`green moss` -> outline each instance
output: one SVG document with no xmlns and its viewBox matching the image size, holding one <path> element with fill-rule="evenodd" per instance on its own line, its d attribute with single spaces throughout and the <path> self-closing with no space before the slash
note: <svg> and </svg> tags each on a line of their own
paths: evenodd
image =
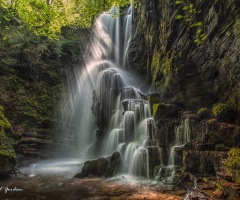
<svg viewBox="0 0 240 200">
<path fill-rule="evenodd" d="M 229 150 L 228 157 L 229 155 L 228 160 L 227 158 L 225 165 L 226 163 L 226 166 L 232 169 L 236 169 L 240 170 L 240 149 L 238 148 L 233 148 Z"/>
<path fill-rule="evenodd" d="M 227 171 L 232 177 L 233 181 L 238 182 L 236 183 L 240 183 L 240 149 L 238 148 L 234 148 L 230 149 L 230 150 L 228 154 L 228 158 L 225 163 L 225 164 L 227 167 Z"/>
<path fill-rule="evenodd" d="M 161 57 L 160 53 L 159 53 L 155 51 L 152 58 L 151 69 L 151 70 L 153 74 L 152 84 L 153 82 L 154 84 L 157 79 L 160 68 L 160 57 Z"/>
<path fill-rule="evenodd" d="M 229 105 L 221 103 L 216 103 L 218 104 L 214 104 L 212 108 L 212 112 L 215 117 L 220 121 L 224 121 L 229 122 L 233 121 L 235 117 L 234 112 L 234 111 Z"/>
<path fill-rule="evenodd" d="M 206 108 L 202 108 L 198 110 L 197 114 L 199 118 L 204 119 L 208 117 L 209 117 L 209 110 Z"/>
<path fill-rule="evenodd" d="M 4 137 L 5 136 L 10 136 L 13 132 L 10 122 L 5 118 L 4 114 L 4 110 L 2 106 L 0 106 L 0 131 L 1 131 L 0 135 Z"/>
<path fill-rule="evenodd" d="M 153 107 L 153 116 L 155 116 L 158 109 L 158 106 L 161 104 L 154 104 Z"/>
<path fill-rule="evenodd" d="M 3 174 L 7 173 L 8 171 L 12 171 L 16 164 L 16 155 L 12 145 L 14 142 L 15 141 L 11 138 L 10 138 L 6 136 L 13 133 L 11 125 L 4 115 L 4 111 L 3 107 L 0 106 L 0 148 L 0 175 Z"/>
<path fill-rule="evenodd" d="M 155 120 L 156 121 L 160 119 L 175 117 L 177 114 L 177 107 L 175 105 L 169 104 L 160 103 L 158 104 L 154 104 L 153 107 L 153 116 Z"/>
</svg>

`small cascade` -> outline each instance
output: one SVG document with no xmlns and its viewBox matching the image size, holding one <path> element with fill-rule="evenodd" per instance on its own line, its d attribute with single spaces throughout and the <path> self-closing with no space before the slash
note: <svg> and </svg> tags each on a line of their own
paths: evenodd
<svg viewBox="0 0 240 200">
<path fill-rule="evenodd" d="M 149 129 L 147 125 L 149 121 L 153 122 L 153 119 L 144 117 L 150 117 L 150 109 L 147 101 L 139 99 L 126 99 L 122 101 L 123 115 L 121 126 L 123 128 L 119 130 L 117 134 L 114 128 L 106 137 L 107 145 L 112 146 L 107 148 L 108 150 L 104 152 L 106 156 L 107 155 L 111 155 L 114 151 L 114 150 L 119 150 L 122 156 L 122 162 L 121 173 L 127 173 L 136 176 L 144 177 L 149 179 L 149 165 L 150 161 L 149 154 L 149 146 L 145 145 L 150 143 L 145 142 L 151 135 L 151 139 L 153 140 L 152 144 L 158 146 L 158 143 L 154 137 L 153 139 L 153 131 Z M 131 98 L 136 97 L 137 92 L 132 88 L 127 91 L 131 92 L 120 93 L 125 95 L 129 94 Z M 159 147 L 157 147 L 158 149 L 157 153 L 156 153 L 161 161 L 161 151 Z M 122 90 L 126 91 L 126 87 Z M 119 139 L 119 134 L 121 135 Z M 132 96 L 133 93 L 135 96 Z M 115 145 L 115 149 L 113 147 Z"/>
<path fill-rule="evenodd" d="M 131 1 L 131 5 L 127 10 L 124 17 L 124 23 L 125 31 L 124 35 L 123 50 L 124 51 L 123 54 L 123 66 L 128 67 L 129 63 L 128 65 L 128 53 L 127 55 L 129 48 L 129 44 L 131 39 L 132 25 L 132 3 Z"/>
<path fill-rule="evenodd" d="M 149 173 L 150 177 L 153 177 L 154 173 L 154 168 L 157 166 L 161 166 L 163 165 L 162 156 L 162 150 L 159 146 L 158 140 L 156 138 L 156 133 L 157 131 L 155 125 L 154 120 L 150 118 L 150 119 L 147 120 L 147 137 L 143 142 L 143 144 L 148 151 L 149 157 Z"/>
<path fill-rule="evenodd" d="M 125 139 L 126 137 L 126 142 L 130 142 L 135 140 L 135 133 L 134 133 L 136 125 L 135 126 L 134 119 L 134 112 L 132 111 L 126 111 L 124 114 L 123 124 Z"/>
<path fill-rule="evenodd" d="M 179 180 L 177 173 L 181 171 L 179 164 L 180 164 L 178 158 L 176 151 L 177 149 L 182 147 L 186 144 L 190 142 L 191 138 L 191 131 L 188 118 L 186 118 L 179 126 L 175 127 L 175 135 L 174 139 L 173 144 L 170 149 L 168 164 L 168 166 L 159 167 L 155 169 L 154 176 L 155 174 L 155 180 L 162 181 L 166 184 L 174 184 L 178 182 Z"/>
<path fill-rule="evenodd" d="M 189 119 L 188 118 L 184 120 L 184 144 L 186 144 L 190 142 L 191 140 L 191 132 L 189 124 Z"/>
<path fill-rule="evenodd" d="M 136 148 L 132 157 L 131 163 L 129 168 L 129 172 L 130 174 L 142 177 L 149 179 L 149 157 L 148 150 L 142 146 L 141 146 L 137 148 Z"/>
<path fill-rule="evenodd" d="M 189 119 L 188 118 L 183 121 L 182 121 L 180 126 L 175 127 L 175 138 L 174 145 L 181 145 L 189 143 L 191 140 L 191 131 L 189 123 Z"/>
<path fill-rule="evenodd" d="M 107 143 L 108 145 L 105 146 L 104 152 L 107 154 L 108 152 L 112 152 L 119 151 L 121 147 L 122 146 L 118 146 L 125 141 L 125 137 L 123 129 L 113 129 L 110 134 L 108 138 Z"/>
</svg>

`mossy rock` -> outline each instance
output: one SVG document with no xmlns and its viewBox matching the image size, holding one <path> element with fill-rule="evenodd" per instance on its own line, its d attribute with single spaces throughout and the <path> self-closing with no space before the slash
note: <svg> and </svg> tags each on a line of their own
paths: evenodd
<svg viewBox="0 0 240 200">
<path fill-rule="evenodd" d="M 231 175 L 233 180 L 238 183 L 240 183 L 240 148 L 234 148 L 230 149 L 230 150 L 228 154 L 228 158 L 225 163 L 226 167 L 227 165 L 227 170 L 230 175 Z"/>
<path fill-rule="evenodd" d="M 160 95 L 161 94 L 155 93 L 151 94 L 150 93 L 148 100 L 150 105 L 151 111 L 152 114 L 153 112 L 153 105 L 156 104 L 160 103 L 161 102 Z"/>
<path fill-rule="evenodd" d="M 107 158 L 98 158 L 100 159 L 85 162 L 81 172 L 75 175 L 74 177 L 76 178 L 95 177 L 112 177 L 117 171 L 121 161 L 121 157 L 119 152 L 115 152 L 111 157 Z"/>
<path fill-rule="evenodd" d="M 217 147 L 216 145 L 224 145 L 223 148 L 229 148 L 229 149 L 233 147 L 240 147 L 240 127 L 237 125 L 235 125 L 227 123 L 221 123 L 219 122 L 215 119 L 210 119 L 212 120 L 208 120 L 206 124 L 207 126 L 207 132 L 204 136 L 204 142 L 205 142 L 214 146 Z"/>
<path fill-rule="evenodd" d="M 4 114 L 4 110 L 2 106 L 0 106 L 0 129 L 1 133 L 0 134 L 3 136 L 12 136 L 13 132 L 11 125 L 7 119 L 8 118 L 5 118 Z"/>
<path fill-rule="evenodd" d="M 4 175 L 13 170 L 16 165 L 16 155 L 14 150 L 12 146 L 13 145 L 7 145 L 6 148 L 2 148 L 1 146 L 0 151 L 0 178 L 2 174 L 3 175 Z"/>
<path fill-rule="evenodd" d="M 13 132 L 11 125 L 4 115 L 4 110 L 0 105 L 0 176 L 7 174 L 8 172 L 13 170 L 16 164 L 16 155 L 14 150 L 13 147 L 14 142 L 12 138 L 6 137 L 8 136 L 12 136 Z"/>
<path fill-rule="evenodd" d="M 75 178 L 93 177 L 97 176 L 102 177 L 100 176 L 105 176 L 106 174 L 109 163 L 109 160 L 106 158 L 98 158 L 100 159 L 85 162 L 81 172 L 75 175 Z"/>
<path fill-rule="evenodd" d="M 215 117 L 216 117 L 218 121 L 225 122 L 230 122 L 234 121 L 235 117 L 234 111 L 229 105 L 221 103 L 216 103 L 218 104 L 214 104 L 212 108 L 212 112 Z"/>
<path fill-rule="evenodd" d="M 234 148 L 230 149 L 230 150 L 228 154 L 228 160 L 227 158 L 225 165 L 226 163 L 226 166 L 232 169 L 235 169 L 240 170 L 240 148 Z"/>
<path fill-rule="evenodd" d="M 175 105 L 169 104 L 160 103 L 158 104 L 154 104 L 153 107 L 153 116 L 155 121 L 159 121 L 157 120 L 167 118 L 172 118 L 176 117 L 176 116 L 178 113 L 177 107 Z"/>
<path fill-rule="evenodd" d="M 110 159 L 110 162 L 107 169 L 107 173 L 106 176 L 108 177 L 112 177 L 117 171 L 120 165 L 121 160 L 121 156 L 119 152 L 117 151 L 115 152 L 114 152 Z"/>
<path fill-rule="evenodd" d="M 16 165 L 16 156 L 15 152 L 13 148 L 13 139 L 11 138 L 5 137 L 7 136 L 2 136 L 0 142 L 0 178 L 2 175 L 6 175 L 9 172 L 13 170 Z"/>
<path fill-rule="evenodd" d="M 198 118 L 202 120 L 208 118 L 210 115 L 210 113 L 208 109 L 206 108 L 202 108 L 198 110 L 197 114 Z"/>
</svg>

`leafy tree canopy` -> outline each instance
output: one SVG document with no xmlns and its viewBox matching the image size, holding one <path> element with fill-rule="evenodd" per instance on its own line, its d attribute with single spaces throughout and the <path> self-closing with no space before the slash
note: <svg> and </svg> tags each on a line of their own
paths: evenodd
<svg viewBox="0 0 240 200">
<path fill-rule="evenodd" d="M 29 29 L 35 32 L 35 34 L 42 34 L 47 36 L 51 38 L 57 39 L 59 33 L 62 26 L 71 26 L 75 25 L 83 27 L 89 27 L 94 19 L 94 17 L 100 14 L 101 12 L 109 10 L 113 6 L 124 6 L 130 3 L 128 0 L 0 0 L 0 7 L 7 11 L 7 15 L 6 13 L 0 13 L 0 22 L 1 28 L 8 28 L 9 21 L 13 18 L 21 25 L 27 25 Z M 138 0 L 134 0 L 135 2 Z"/>
</svg>

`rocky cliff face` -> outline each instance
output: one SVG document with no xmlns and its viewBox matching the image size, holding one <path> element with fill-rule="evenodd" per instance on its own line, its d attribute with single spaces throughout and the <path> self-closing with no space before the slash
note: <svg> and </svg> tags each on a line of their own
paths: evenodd
<svg viewBox="0 0 240 200">
<path fill-rule="evenodd" d="M 171 102 L 189 109 L 197 110 L 203 107 L 210 108 L 217 102 L 223 103 L 230 107 L 235 116 L 231 121 L 239 122 L 239 111 L 240 107 L 239 98 L 239 81 L 240 71 L 239 66 L 240 28 L 240 2 L 237 0 L 216 1 L 202 0 L 181 1 L 182 3 L 176 4 L 175 1 L 163 0 L 159 1 L 153 0 L 141 0 L 134 12 L 134 30 L 129 52 L 130 64 L 133 70 L 137 70 L 141 74 L 147 74 L 148 80 L 152 87 Z"/>
<path fill-rule="evenodd" d="M 86 30 L 74 30 L 68 27 L 63 27 L 61 35 L 59 40 L 52 40 L 43 36 L 36 35 L 26 28 L 21 28 L 13 18 L 8 24 L 9 28 L 5 30 L 4 35 L 0 35 L 2 42 L 0 49 L 0 115 L 4 108 L 4 114 L 11 124 L 11 133 L 7 139 L 2 140 L 3 135 L 0 135 L 1 142 L 6 140 L 15 141 L 13 146 L 19 160 L 26 160 L 27 157 L 34 158 L 38 158 L 50 157 L 53 151 L 48 151 L 58 144 L 54 137 L 55 131 L 55 124 L 59 120 L 54 106 L 58 105 L 61 96 L 64 90 L 64 84 L 66 80 L 66 76 L 79 62 L 81 54 L 80 40 L 85 41 L 88 34 Z M 9 37 L 4 38 L 5 34 Z"/>
<path fill-rule="evenodd" d="M 181 141 L 181 132 L 185 133 L 185 122 L 189 124 L 190 142 L 181 147 L 176 147 L 175 151 L 178 156 L 176 162 L 181 166 L 182 172 L 189 172 L 199 176 L 216 175 L 225 181 L 234 180 L 239 183 L 238 176 L 239 168 L 237 164 L 239 157 L 239 143 L 240 131 L 239 127 L 240 95 L 239 91 L 240 83 L 239 54 L 240 40 L 240 2 L 236 0 L 215 1 L 203 0 L 176 1 L 162 0 L 141 0 L 135 9 L 133 33 L 129 51 L 129 58 L 131 69 L 146 77 L 146 73 L 148 82 L 156 93 L 149 96 L 152 113 L 158 129 L 159 144 L 163 151 L 163 162 L 167 165 L 171 147 L 177 139 Z M 229 193 L 228 199 L 234 199 Z"/>
</svg>

